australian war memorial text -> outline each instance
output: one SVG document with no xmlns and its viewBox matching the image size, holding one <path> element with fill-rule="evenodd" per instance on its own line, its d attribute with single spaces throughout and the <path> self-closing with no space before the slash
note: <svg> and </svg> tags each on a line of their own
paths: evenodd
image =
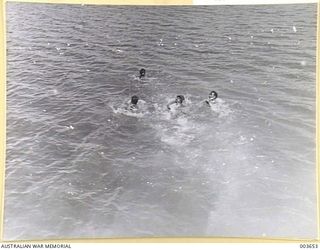
<svg viewBox="0 0 320 250">
<path fill-rule="evenodd" d="M 35 244 L 37 243 L 29 244 L 23 244 L 11 243 L 9 244 L 1 244 L 1 249 L 32 249 L 30 248 L 37 249 L 42 248 L 49 249 L 47 248 L 56 249 L 71 249 L 71 245 L 69 244 Z"/>
</svg>

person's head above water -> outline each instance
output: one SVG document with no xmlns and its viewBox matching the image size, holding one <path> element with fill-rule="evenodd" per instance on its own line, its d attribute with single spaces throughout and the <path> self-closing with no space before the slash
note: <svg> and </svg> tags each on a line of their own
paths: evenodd
<svg viewBox="0 0 320 250">
<path fill-rule="evenodd" d="M 209 100 L 211 101 L 215 100 L 218 96 L 217 92 L 215 91 L 211 91 L 209 94 Z"/>
<path fill-rule="evenodd" d="M 183 95 L 177 95 L 176 99 L 175 100 L 176 103 L 178 104 L 182 104 L 185 99 Z"/>
<path fill-rule="evenodd" d="M 175 100 L 168 103 L 167 106 L 168 110 L 171 110 L 170 106 L 174 104 L 175 104 L 181 107 L 182 106 L 183 106 L 182 104 L 185 99 L 183 95 L 177 95 Z"/>
<path fill-rule="evenodd" d="M 146 71 L 143 67 L 141 70 L 140 68 L 139 74 L 140 72 L 139 78 L 145 77 Z"/>
<path fill-rule="evenodd" d="M 132 96 L 131 100 L 131 104 L 132 104 L 136 105 L 138 102 L 139 98 L 138 97 L 134 95 L 135 96 Z"/>
</svg>

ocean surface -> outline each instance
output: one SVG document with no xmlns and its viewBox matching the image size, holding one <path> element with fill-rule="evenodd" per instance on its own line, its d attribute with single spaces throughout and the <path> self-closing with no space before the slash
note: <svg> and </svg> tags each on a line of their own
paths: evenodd
<svg viewBox="0 0 320 250">
<path fill-rule="evenodd" d="M 181 6 L 171 7 L 70 5 L 23 3 L 7 3 L 7 133 L 4 229 L 4 239 L 31 239 L 137 237 L 183 236 L 281 238 L 316 238 L 316 176 L 315 153 L 316 4 L 240 6 Z M 185 106 L 168 111 L 165 105 L 179 94 L 186 96 Z M 133 113 L 124 108 L 133 94 L 139 96 L 138 110 Z M 203 103 L 212 89 L 220 95 L 211 108 Z M 141 80 L 137 77 L 141 68 L 146 68 L 146 78 Z"/>
</svg>

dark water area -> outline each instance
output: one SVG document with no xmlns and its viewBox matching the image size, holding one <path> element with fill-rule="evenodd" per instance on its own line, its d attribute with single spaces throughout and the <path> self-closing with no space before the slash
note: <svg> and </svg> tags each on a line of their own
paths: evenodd
<svg viewBox="0 0 320 250">
<path fill-rule="evenodd" d="M 172 7 L 68 5 L 59 4 L 7 3 L 7 136 L 4 239 L 38 239 L 92 237 L 161 237 L 196 236 L 217 237 L 316 238 L 316 227 L 315 105 L 316 69 L 316 4 L 240 6 L 180 6 Z M 185 108 L 168 111 L 165 105 L 179 94 L 185 95 Z M 123 108 L 132 95 L 140 96 L 138 112 L 131 112 Z M 217 91 L 219 96 L 214 105 L 208 107 L 204 102 L 211 90 Z M 141 67 L 146 68 L 146 78 L 141 80 L 137 77 Z"/>
</svg>

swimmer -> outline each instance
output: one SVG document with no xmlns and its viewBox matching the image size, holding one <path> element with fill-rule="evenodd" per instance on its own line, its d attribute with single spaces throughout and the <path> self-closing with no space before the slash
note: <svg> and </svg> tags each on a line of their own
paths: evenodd
<svg viewBox="0 0 320 250">
<path fill-rule="evenodd" d="M 183 102 L 185 99 L 183 95 L 178 95 L 174 101 L 172 101 L 169 103 L 167 105 L 168 110 L 171 110 L 170 106 L 174 104 L 176 104 L 176 106 L 183 106 Z"/>
<path fill-rule="evenodd" d="M 146 71 L 143 67 L 139 72 L 140 73 L 139 77 L 140 79 L 145 77 Z"/>
<path fill-rule="evenodd" d="M 212 105 L 210 104 L 214 104 L 216 99 L 217 99 L 218 95 L 217 92 L 213 91 L 212 90 L 209 94 L 209 96 L 207 100 L 205 100 L 205 103 L 210 106 Z"/>
<path fill-rule="evenodd" d="M 131 101 L 129 104 L 129 109 L 132 110 L 136 110 L 138 109 L 138 105 L 137 105 L 139 100 L 138 96 L 134 96 L 136 95 L 132 96 Z"/>
</svg>

